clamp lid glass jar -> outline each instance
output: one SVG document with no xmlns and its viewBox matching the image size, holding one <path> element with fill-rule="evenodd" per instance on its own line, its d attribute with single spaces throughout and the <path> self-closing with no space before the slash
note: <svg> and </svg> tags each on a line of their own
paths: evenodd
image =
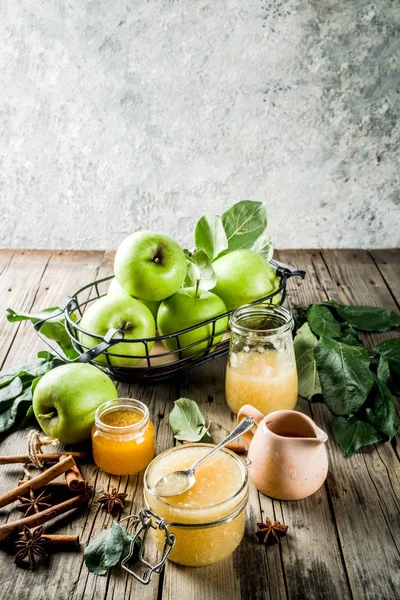
<svg viewBox="0 0 400 600">
<path fill-rule="evenodd" d="M 226 375 L 226 397 L 227 403 L 232 412 L 237 413 L 244 404 L 252 405 L 264 414 L 281 409 L 293 409 L 297 402 L 298 382 L 292 335 L 293 321 L 291 313 L 286 308 L 261 304 L 245 305 L 233 312 L 230 319 L 231 332 L 229 357 Z"/>
<path fill-rule="evenodd" d="M 116 475 L 127 475 L 136 473 L 147 467 L 154 456 L 154 428 L 150 418 L 147 406 L 142 402 L 128 398 L 120 398 L 103 403 L 97 410 L 95 416 L 95 423 L 92 429 L 92 448 L 94 461 L 98 467 L 108 473 Z"/>
<path fill-rule="evenodd" d="M 225 448 L 219 451 L 196 470 L 196 483 L 190 490 L 178 496 L 163 498 L 153 494 L 151 490 L 159 477 L 190 466 L 210 449 L 210 444 L 190 444 L 170 449 L 157 456 L 148 467 L 144 475 L 145 498 L 146 506 L 159 516 L 167 523 L 169 531 L 177 537 L 169 558 L 173 561 L 187 566 L 204 566 L 226 558 L 236 549 L 243 537 L 245 524 L 245 509 L 248 498 L 248 483 L 246 466 L 238 456 Z M 158 530 L 154 530 L 155 543 L 160 551 L 164 548 L 164 534 Z"/>
</svg>

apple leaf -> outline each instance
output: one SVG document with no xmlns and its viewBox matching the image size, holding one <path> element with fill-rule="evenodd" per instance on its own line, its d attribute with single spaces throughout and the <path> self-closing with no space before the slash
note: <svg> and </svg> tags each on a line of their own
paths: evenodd
<svg viewBox="0 0 400 600">
<path fill-rule="evenodd" d="M 399 425 L 396 408 L 393 397 L 387 385 L 382 381 L 378 377 L 374 376 L 374 384 L 366 404 L 366 408 L 365 412 L 368 422 L 372 425 L 379 431 L 384 434 L 390 439 L 394 437 L 399 429 Z"/>
<path fill-rule="evenodd" d="M 380 356 L 380 360 L 378 368 L 378 376 L 385 381 L 392 392 L 396 395 L 400 395 L 400 337 L 383 341 L 376 345 L 375 349 Z"/>
<path fill-rule="evenodd" d="M 310 399 L 317 394 L 321 394 L 321 388 L 314 353 L 314 349 L 318 341 L 317 337 L 312 332 L 308 323 L 304 323 L 298 330 L 294 339 L 294 349 L 295 353 L 298 377 L 299 394 L 303 397 Z"/>
<path fill-rule="evenodd" d="M 16 311 L 10 308 L 6 310 L 8 322 L 17 322 L 29 320 L 33 325 L 44 319 L 48 319 L 41 326 L 39 330 L 41 334 L 51 340 L 56 341 L 68 359 L 72 359 L 77 358 L 78 354 L 73 347 L 68 333 L 65 326 L 65 318 L 63 313 L 60 314 L 60 309 L 57 307 L 50 307 L 36 313 L 30 314 Z M 72 319 L 76 321 L 76 315 L 71 315 Z"/>
<path fill-rule="evenodd" d="M 28 424 L 26 417 L 27 410 L 32 406 L 32 394 L 37 383 L 44 374 L 53 368 L 64 363 L 48 352 L 39 352 L 38 357 L 39 361 L 0 373 L 0 433 L 10 433 L 16 428 Z"/>
<path fill-rule="evenodd" d="M 325 402 L 330 410 L 335 415 L 352 415 L 359 410 L 366 400 L 374 381 L 372 373 L 369 368 L 370 358 L 366 349 L 362 347 L 350 346 L 323 335 L 316 346 L 314 352 L 316 362 L 319 374 L 322 391 Z"/>
<path fill-rule="evenodd" d="M 267 216 L 265 208 L 262 202 L 257 202 L 248 200 L 244 200 L 237 203 L 225 212 L 222 216 L 222 223 L 224 227 L 228 243 L 228 252 L 239 249 L 251 249 L 260 236 L 263 234 L 267 226 Z"/>
<path fill-rule="evenodd" d="M 400 316 L 396 311 L 373 306 L 344 305 L 332 300 L 323 304 L 333 308 L 344 321 L 358 330 L 367 331 L 377 331 L 382 332 L 387 331 L 393 328 L 400 327 Z"/>
<path fill-rule="evenodd" d="M 184 283 L 184 287 L 194 287 L 198 284 L 199 288 L 206 290 L 212 289 L 216 284 L 216 276 L 210 259 L 206 253 L 200 250 L 199 250 L 192 254 L 189 251 L 185 250 L 188 266 L 186 277 Z"/>
<path fill-rule="evenodd" d="M 228 243 L 221 217 L 217 215 L 205 215 L 197 223 L 195 231 L 195 243 L 197 250 L 205 253 L 212 262 L 219 254 L 228 248 Z"/>
<path fill-rule="evenodd" d="M 272 259 L 273 255 L 273 247 L 270 235 L 267 231 L 264 231 L 257 239 L 253 245 L 252 244 L 251 250 L 262 256 L 268 263 Z"/>
<path fill-rule="evenodd" d="M 308 311 L 307 318 L 310 328 L 315 335 L 320 336 L 324 335 L 335 338 L 340 337 L 341 333 L 341 327 L 339 322 L 334 317 L 329 308 L 320 304 L 312 304 Z"/>
<path fill-rule="evenodd" d="M 175 439 L 182 441 L 198 442 L 204 438 L 210 438 L 208 431 L 205 425 L 205 420 L 196 402 L 188 398 L 181 398 L 174 402 L 174 407 L 169 416 L 169 422 L 174 434 Z"/>
<path fill-rule="evenodd" d="M 112 528 L 104 531 L 89 544 L 84 551 L 84 560 L 88 570 L 98 575 L 104 575 L 110 567 L 114 566 L 120 561 L 124 548 L 124 532 L 121 527 L 117 522 L 113 522 Z"/>
<path fill-rule="evenodd" d="M 370 445 L 383 440 L 384 436 L 369 423 L 362 420 L 355 416 L 348 419 L 340 416 L 332 420 L 331 426 L 335 439 L 342 447 L 344 451 L 344 457 L 347 459 L 357 452 L 362 446 Z"/>
</svg>

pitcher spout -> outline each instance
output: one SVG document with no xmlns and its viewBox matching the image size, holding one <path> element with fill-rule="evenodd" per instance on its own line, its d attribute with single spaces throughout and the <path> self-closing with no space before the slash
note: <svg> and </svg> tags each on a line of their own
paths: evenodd
<svg viewBox="0 0 400 600">
<path fill-rule="evenodd" d="M 326 443 L 328 439 L 328 436 L 325 431 L 324 431 L 317 426 L 314 426 L 316 437 L 317 441 L 320 443 Z"/>
</svg>

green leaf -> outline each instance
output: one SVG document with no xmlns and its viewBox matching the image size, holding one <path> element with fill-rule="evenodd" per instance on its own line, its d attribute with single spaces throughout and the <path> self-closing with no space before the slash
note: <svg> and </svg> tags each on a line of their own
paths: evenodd
<svg viewBox="0 0 400 600">
<path fill-rule="evenodd" d="M 387 384 L 389 382 L 390 376 L 389 362 L 382 356 L 380 356 L 377 368 L 377 375 L 383 382 Z"/>
<path fill-rule="evenodd" d="M 314 334 L 320 337 L 324 335 L 335 338 L 341 336 L 341 329 L 340 324 L 334 317 L 329 308 L 320 304 L 312 304 L 308 311 L 307 318 L 310 328 Z"/>
<path fill-rule="evenodd" d="M 322 336 L 314 350 L 323 396 L 328 407 L 334 415 L 352 415 L 363 405 L 373 384 L 373 376 L 369 368 L 370 359 L 367 350 L 361 347 L 349 346 L 326 336 Z"/>
<path fill-rule="evenodd" d="M 202 251 L 197 251 L 193 254 L 191 254 L 187 251 L 185 251 L 188 264 L 188 269 L 184 284 L 184 287 L 195 287 L 199 281 L 199 288 L 207 290 L 212 289 L 216 284 L 216 276 L 209 257 Z"/>
<path fill-rule="evenodd" d="M 129 561 L 129 564 L 133 564 L 138 562 L 140 556 L 140 552 L 142 545 L 142 540 L 139 536 L 135 540 L 135 544 L 132 556 Z M 131 542 L 134 536 L 125 532 L 124 535 L 124 543 L 123 550 L 121 556 L 121 560 L 129 554 Z"/>
<path fill-rule="evenodd" d="M 308 323 L 304 323 L 298 330 L 294 339 L 294 349 L 295 353 L 298 377 L 299 394 L 305 398 L 310 399 L 315 395 L 321 393 L 321 388 L 314 355 L 314 349 L 318 341 L 317 338 L 311 331 Z"/>
<path fill-rule="evenodd" d="M 124 533 L 121 527 L 118 523 L 114 522 L 111 528 L 103 532 L 92 541 L 86 548 L 84 552 L 84 560 L 88 570 L 99 575 L 104 575 L 107 571 L 107 569 L 115 565 L 120 561 L 124 548 Z"/>
<path fill-rule="evenodd" d="M 256 202 L 247 200 L 243 200 L 233 206 L 222 215 L 222 221 L 228 241 L 228 251 L 240 249 L 251 249 L 255 242 L 264 232 L 267 226 L 267 216 L 265 208 L 262 202 Z"/>
<path fill-rule="evenodd" d="M 27 413 L 32 407 L 32 396 L 35 388 L 38 382 L 45 373 L 63 363 L 52 354 L 47 352 L 39 352 L 38 356 L 39 360 L 31 364 L 26 364 L 15 369 L 11 369 L 0 374 L 0 433 L 7 434 L 19 427 L 23 427 L 28 425 L 31 419 Z"/>
<path fill-rule="evenodd" d="M 32 402 L 32 397 L 27 392 L 7 403 L 2 404 L 2 411 L 0 415 L 0 433 L 8 432 L 16 427 L 23 418 Z"/>
<path fill-rule="evenodd" d="M 387 383 L 391 391 L 396 395 L 400 395 L 400 338 L 395 338 L 386 340 L 376 345 L 375 350 L 380 356 L 380 362 L 378 368 L 378 376 Z M 388 379 L 383 379 L 384 375 Z"/>
<path fill-rule="evenodd" d="M 366 331 L 376 331 L 383 332 L 400 326 L 400 315 L 391 310 L 373 306 L 341 305 L 335 301 L 330 301 L 329 305 L 334 307 L 340 317 L 350 325 L 359 330 Z"/>
<path fill-rule="evenodd" d="M 209 437 L 208 434 L 203 415 L 202 415 L 196 402 L 187 398 L 181 398 L 174 402 L 174 407 L 169 416 L 169 422 L 174 434 L 175 439 L 182 441 L 198 442 L 205 437 Z"/>
<path fill-rule="evenodd" d="M 361 420 L 354 416 L 346 420 L 344 417 L 336 417 L 331 424 L 335 440 L 340 444 L 344 451 L 344 457 L 347 459 L 357 452 L 361 447 L 373 444 L 383 440 L 384 436 L 379 432 L 369 423 Z"/>
<path fill-rule="evenodd" d="M 2 409 L 3 403 L 8 403 L 6 402 L 15 398 L 20 395 L 23 389 L 23 385 L 21 379 L 18 377 L 13 378 L 8 384 L 1 387 L 0 390 L 0 412 Z"/>
<path fill-rule="evenodd" d="M 396 435 L 399 427 L 395 403 L 392 395 L 387 385 L 377 377 L 374 377 L 374 384 L 367 401 L 367 406 L 365 411 L 368 422 L 372 425 L 379 431 L 384 434 L 390 439 Z"/>
<path fill-rule="evenodd" d="M 355 329 L 350 325 L 344 322 L 340 324 L 341 332 L 340 331 L 339 341 L 345 344 L 352 346 L 363 346 L 363 345 Z"/>
<path fill-rule="evenodd" d="M 195 244 L 198 251 L 201 251 L 206 254 L 211 261 L 215 259 L 219 254 L 228 248 L 228 243 L 221 217 L 214 215 L 204 215 L 199 221 L 196 226 L 195 233 Z"/>
<path fill-rule="evenodd" d="M 266 261 L 269 262 L 273 256 L 273 247 L 270 235 L 267 231 L 264 231 L 257 239 L 254 243 L 251 248 L 254 252 L 263 256 Z"/>
<path fill-rule="evenodd" d="M 45 318 L 50 319 L 43 323 L 39 330 L 41 334 L 49 339 L 57 342 L 67 358 L 72 359 L 76 358 L 78 354 L 73 347 L 68 333 L 65 327 L 65 320 L 64 313 L 57 307 L 50 307 L 36 313 L 30 314 L 16 311 L 10 308 L 6 309 L 8 322 L 15 322 L 29 320 L 33 325 Z M 71 315 L 72 320 L 77 320 L 76 314 Z"/>
</svg>

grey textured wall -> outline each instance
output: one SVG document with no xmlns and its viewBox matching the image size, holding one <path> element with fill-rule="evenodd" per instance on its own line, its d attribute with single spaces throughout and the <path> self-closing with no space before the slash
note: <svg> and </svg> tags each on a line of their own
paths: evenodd
<svg viewBox="0 0 400 600">
<path fill-rule="evenodd" d="M 189 245 L 194 222 L 205 212 L 220 212 L 243 197 L 266 202 L 275 247 L 385 247 L 398 245 L 400 225 L 400 124 L 400 0 L 0 0 L 0 246 L 75 248 L 114 248 L 125 235 L 140 228 L 160 229 Z"/>
</svg>

